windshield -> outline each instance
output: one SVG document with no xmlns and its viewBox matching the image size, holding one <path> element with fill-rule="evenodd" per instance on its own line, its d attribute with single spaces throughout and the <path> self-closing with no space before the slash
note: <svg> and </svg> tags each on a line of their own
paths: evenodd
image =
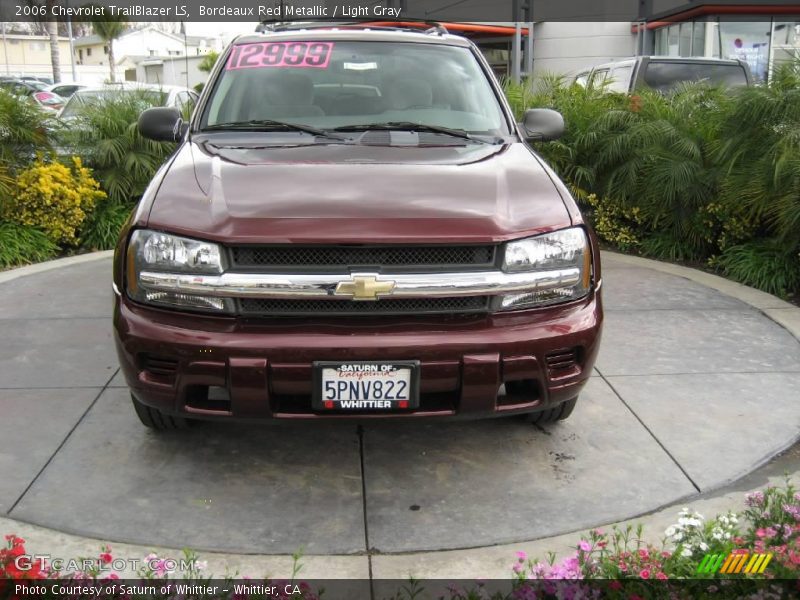
<svg viewBox="0 0 800 600">
<path fill-rule="evenodd" d="M 80 113 L 83 107 L 98 104 L 102 101 L 108 100 L 126 95 L 140 97 L 145 105 L 152 106 L 162 106 L 166 104 L 168 93 L 157 90 L 126 90 L 111 89 L 107 90 L 87 91 L 78 91 L 72 95 L 60 114 L 61 118 L 74 116 Z"/>
<path fill-rule="evenodd" d="M 508 135 L 507 126 L 497 99 L 481 67 L 468 48 L 429 44 L 349 41 L 247 43 L 234 47 L 208 102 L 200 124 L 200 129 L 227 124 L 270 120 L 288 122 L 327 130 L 352 126 L 393 123 L 414 123 L 488 135 Z"/>
</svg>

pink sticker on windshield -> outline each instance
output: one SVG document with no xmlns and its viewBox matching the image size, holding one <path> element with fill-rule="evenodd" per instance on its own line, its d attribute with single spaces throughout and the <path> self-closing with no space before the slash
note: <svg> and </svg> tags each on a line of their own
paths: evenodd
<svg viewBox="0 0 800 600">
<path fill-rule="evenodd" d="M 226 66 L 227 71 L 246 68 L 327 68 L 334 45 L 334 42 L 261 42 L 239 45 L 234 47 Z"/>
</svg>

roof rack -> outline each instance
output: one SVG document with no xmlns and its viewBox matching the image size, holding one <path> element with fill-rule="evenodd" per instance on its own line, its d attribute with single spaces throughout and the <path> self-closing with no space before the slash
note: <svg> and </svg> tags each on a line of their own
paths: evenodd
<svg viewBox="0 0 800 600">
<path fill-rule="evenodd" d="M 333 21 L 318 20 L 314 21 L 263 21 L 255 28 L 258 33 L 269 32 L 292 31 L 307 29 L 348 28 L 363 28 L 400 31 L 415 31 L 431 35 L 445 35 L 449 33 L 445 26 L 438 21 L 406 19 L 398 21 L 395 26 L 391 20 L 363 20 Z"/>
</svg>

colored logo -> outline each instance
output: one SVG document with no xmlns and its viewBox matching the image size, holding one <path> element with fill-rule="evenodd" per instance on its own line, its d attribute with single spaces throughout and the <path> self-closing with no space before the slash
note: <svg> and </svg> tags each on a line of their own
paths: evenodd
<svg viewBox="0 0 800 600">
<path fill-rule="evenodd" d="M 346 295 L 352 297 L 353 300 L 377 300 L 379 294 L 390 294 L 396 285 L 394 281 L 378 281 L 376 275 L 353 275 L 351 281 L 343 282 L 339 282 L 335 290 L 335 295 Z"/>
<path fill-rule="evenodd" d="M 716 573 L 725 574 L 737 574 L 741 573 L 750 574 L 762 574 L 773 557 L 773 553 L 756 553 L 750 554 L 747 550 L 739 549 L 734 551 L 727 555 L 721 554 L 707 554 L 698 566 L 697 571 L 698 574 L 712 574 Z"/>
</svg>

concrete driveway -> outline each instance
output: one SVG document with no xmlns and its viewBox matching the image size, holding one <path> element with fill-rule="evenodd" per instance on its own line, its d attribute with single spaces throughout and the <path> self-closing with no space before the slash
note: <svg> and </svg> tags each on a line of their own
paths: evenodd
<svg viewBox="0 0 800 600">
<path fill-rule="evenodd" d="M 339 423 L 209 424 L 165 436 L 145 430 L 136 419 L 117 365 L 111 335 L 110 257 L 106 254 L 37 268 L 21 277 L 11 271 L 0 276 L 0 516 L 105 540 L 230 552 L 285 554 L 303 547 L 308 554 L 388 553 L 473 547 L 536 539 L 632 517 L 721 486 L 746 474 L 797 440 L 800 426 L 800 342 L 773 318 L 795 324 L 799 310 L 769 296 L 686 269 L 607 253 L 604 257 L 605 333 L 596 371 L 570 420 L 544 429 L 513 419 L 454 423 L 382 422 L 361 426 Z"/>
</svg>

